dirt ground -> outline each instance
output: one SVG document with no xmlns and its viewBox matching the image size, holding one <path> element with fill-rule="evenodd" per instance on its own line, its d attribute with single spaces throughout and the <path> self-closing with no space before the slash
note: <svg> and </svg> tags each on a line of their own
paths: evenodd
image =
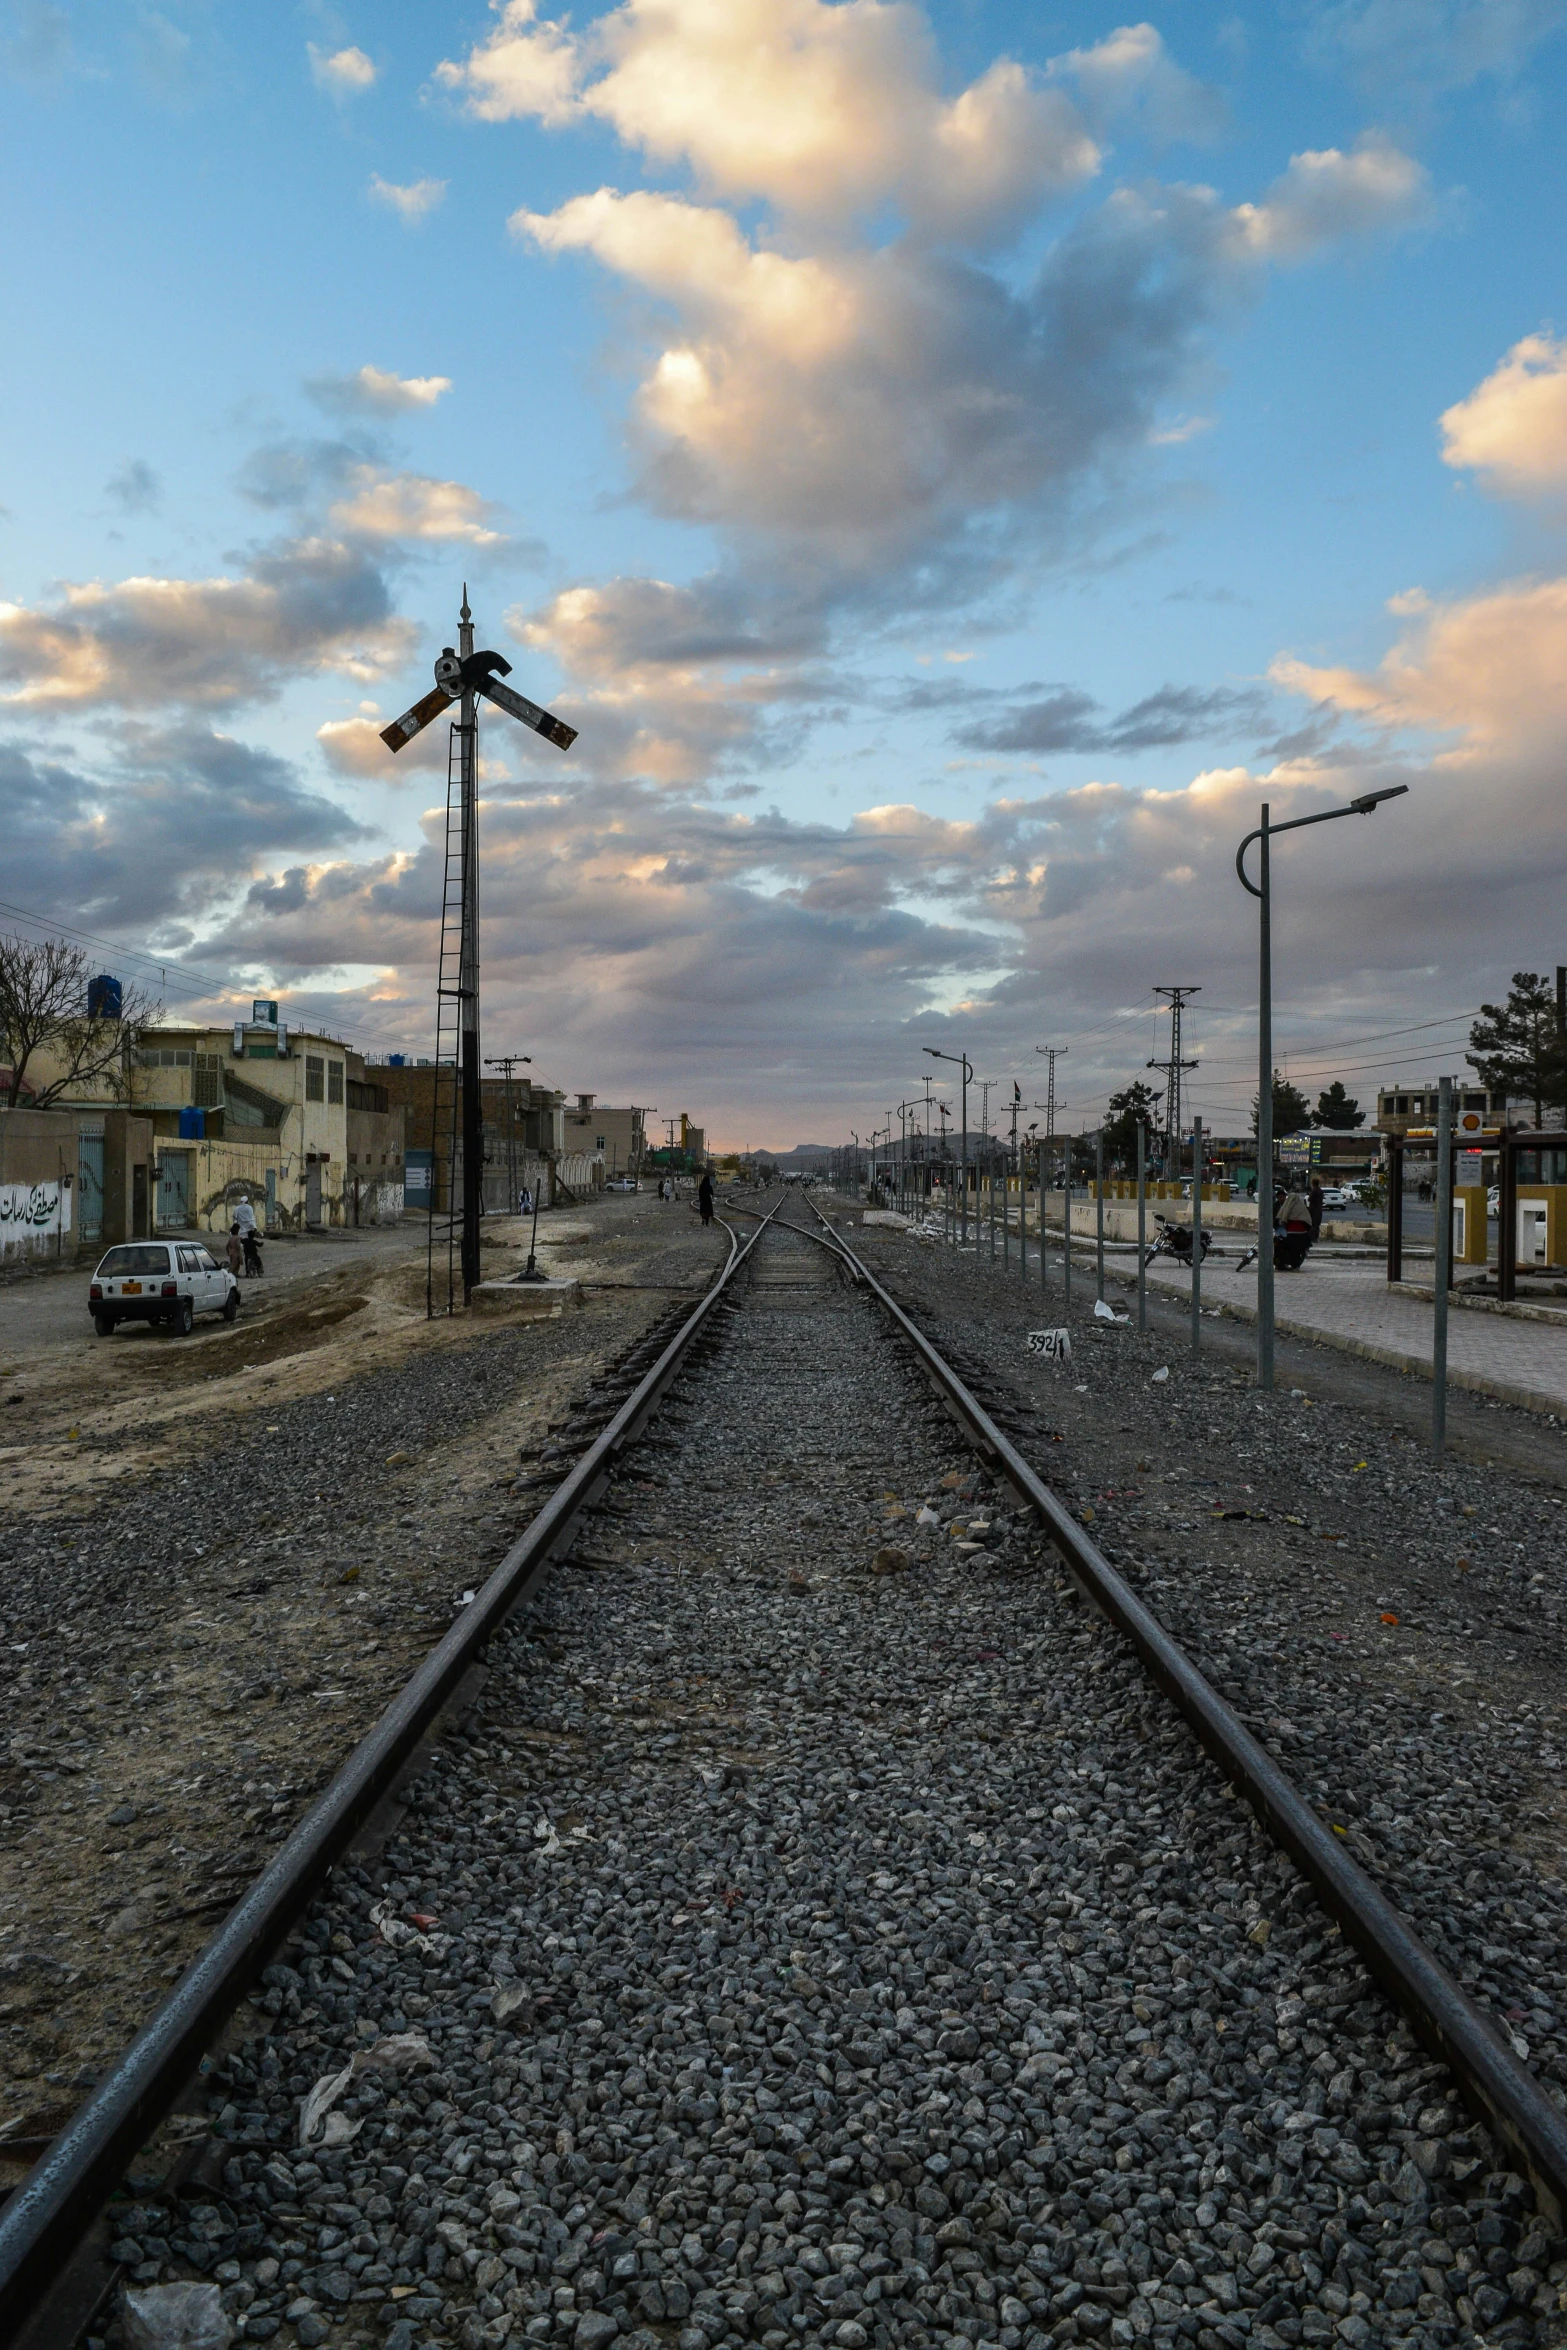
<svg viewBox="0 0 1567 2350">
<path fill-rule="evenodd" d="M 232 1327 L 210 1319 L 187 1338 L 139 1328 L 83 1340 L 85 1277 L 58 1276 L 58 1343 L 39 1344 L 37 1293 L 0 1293 L 0 1681 L 6 1698 L 0 1760 L 0 2187 L 10 2181 L 146 2016 L 268 1854 L 533 1514 L 535 1493 L 516 1486 L 518 1459 L 678 1296 L 699 1293 L 727 1256 L 728 1235 L 646 1195 L 609 1197 L 540 1221 L 541 1265 L 582 1284 L 573 1302 L 542 1320 L 489 1311 L 426 1319 L 423 1237 L 412 1227 L 344 1264 L 328 1246 L 260 1289 Z M 485 1277 L 503 1277 L 523 1262 L 529 1233 L 505 1222 L 486 1230 Z M 7 1343 L 13 1297 L 26 1342 Z"/>
</svg>

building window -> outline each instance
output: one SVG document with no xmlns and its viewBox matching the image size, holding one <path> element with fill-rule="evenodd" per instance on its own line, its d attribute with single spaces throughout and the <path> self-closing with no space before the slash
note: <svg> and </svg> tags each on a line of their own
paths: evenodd
<svg viewBox="0 0 1567 2350">
<path fill-rule="evenodd" d="M 221 1056 L 197 1052 L 194 1056 L 192 1092 L 193 1106 L 213 1109 L 222 1108 L 224 1101 L 224 1064 Z"/>
<path fill-rule="evenodd" d="M 307 1102 L 321 1102 L 324 1097 L 324 1062 L 321 1056 L 307 1054 L 305 1096 Z"/>
<path fill-rule="evenodd" d="M 330 1104 L 342 1105 L 344 1101 L 344 1064 L 329 1061 L 327 1065 L 328 1089 L 328 1100 Z"/>
</svg>

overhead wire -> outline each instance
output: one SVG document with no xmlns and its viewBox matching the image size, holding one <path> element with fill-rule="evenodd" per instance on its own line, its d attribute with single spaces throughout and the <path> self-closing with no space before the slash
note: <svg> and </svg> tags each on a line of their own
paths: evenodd
<svg viewBox="0 0 1567 2350">
<path fill-rule="evenodd" d="M 223 979 L 185 963 L 181 958 L 162 955 L 151 949 L 134 947 L 78 926 L 67 924 L 0 899 L 0 912 L 45 934 L 97 948 L 107 955 L 144 966 L 148 972 L 157 971 L 162 992 L 191 1000 L 234 993 L 237 983 L 233 978 Z M 394 1032 L 359 1018 L 344 1022 L 332 996 L 326 992 L 285 989 L 280 992 L 290 1003 L 305 1009 L 312 1005 L 333 1007 L 334 1024 L 358 1035 L 401 1045 L 406 1041 L 407 1029 Z M 169 986 L 169 971 L 186 982 L 184 988 Z"/>
</svg>

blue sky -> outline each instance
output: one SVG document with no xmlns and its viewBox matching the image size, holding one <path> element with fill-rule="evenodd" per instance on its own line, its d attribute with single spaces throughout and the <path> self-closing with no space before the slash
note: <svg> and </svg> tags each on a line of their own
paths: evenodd
<svg viewBox="0 0 1567 2350">
<path fill-rule="evenodd" d="M 424 687 L 466 577 L 483 638 L 582 730 L 568 759 L 495 720 L 484 735 L 486 1036 L 561 1084 L 689 1108 L 730 1142 L 863 1133 L 918 1083 L 922 1044 L 965 1045 L 985 1075 L 1031 1074 L 1035 1043 L 1071 1040 L 1066 1122 L 1086 1124 L 1154 1048 L 1153 987 L 1199 980 L 1197 1104 L 1220 1129 L 1244 1123 L 1255 926 L 1230 862 L 1260 799 L 1295 814 L 1392 778 L 1410 799 L 1281 853 L 1280 1042 L 1309 1088 L 1459 1066 L 1464 1012 L 1562 954 L 1559 744 L 1567 692 L 1567 387 L 1561 245 L 1566 7 L 1382 0 L 1161 13 L 809 0 L 632 0 L 607 11 L 13 4 L 0 10 L 7 343 L 0 450 L 0 899 L 169 966 L 171 1006 L 277 991 L 370 1049 L 429 1046 L 440 728 L 394 763 L 376 729 Z"/>
</svg>

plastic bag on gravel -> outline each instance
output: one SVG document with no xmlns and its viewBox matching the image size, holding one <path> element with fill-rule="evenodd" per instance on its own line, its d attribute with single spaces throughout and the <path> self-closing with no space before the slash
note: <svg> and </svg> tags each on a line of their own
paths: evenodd
<svg viewBox="0 0 1567 2350">
<path fill-rule="evenodd" d="M 435 2062 L 428 2040 L 418 2032 L 384 2036 L 370 2047 L 357 2052 L 340 2072 L 322 2077 L 302 2102 L 299 2138 L 301 2148 L 320 2146 L 330 2150 L 351 2143 L 363 2124 L 332 2110 L 357 2077 L 369 2071 L 395 2071 L 416 2066 L 431 2066 Z"/>
<path fill-rule="evenodd" d="M 228 2350 L 235 2338 L 233 2324 L 223 2308 L 219 2285 L 205 2282 L 181 2282 L 126 2290 L 124 2302 L 126 2340 L 130 2350 Z"/>
</svg>

